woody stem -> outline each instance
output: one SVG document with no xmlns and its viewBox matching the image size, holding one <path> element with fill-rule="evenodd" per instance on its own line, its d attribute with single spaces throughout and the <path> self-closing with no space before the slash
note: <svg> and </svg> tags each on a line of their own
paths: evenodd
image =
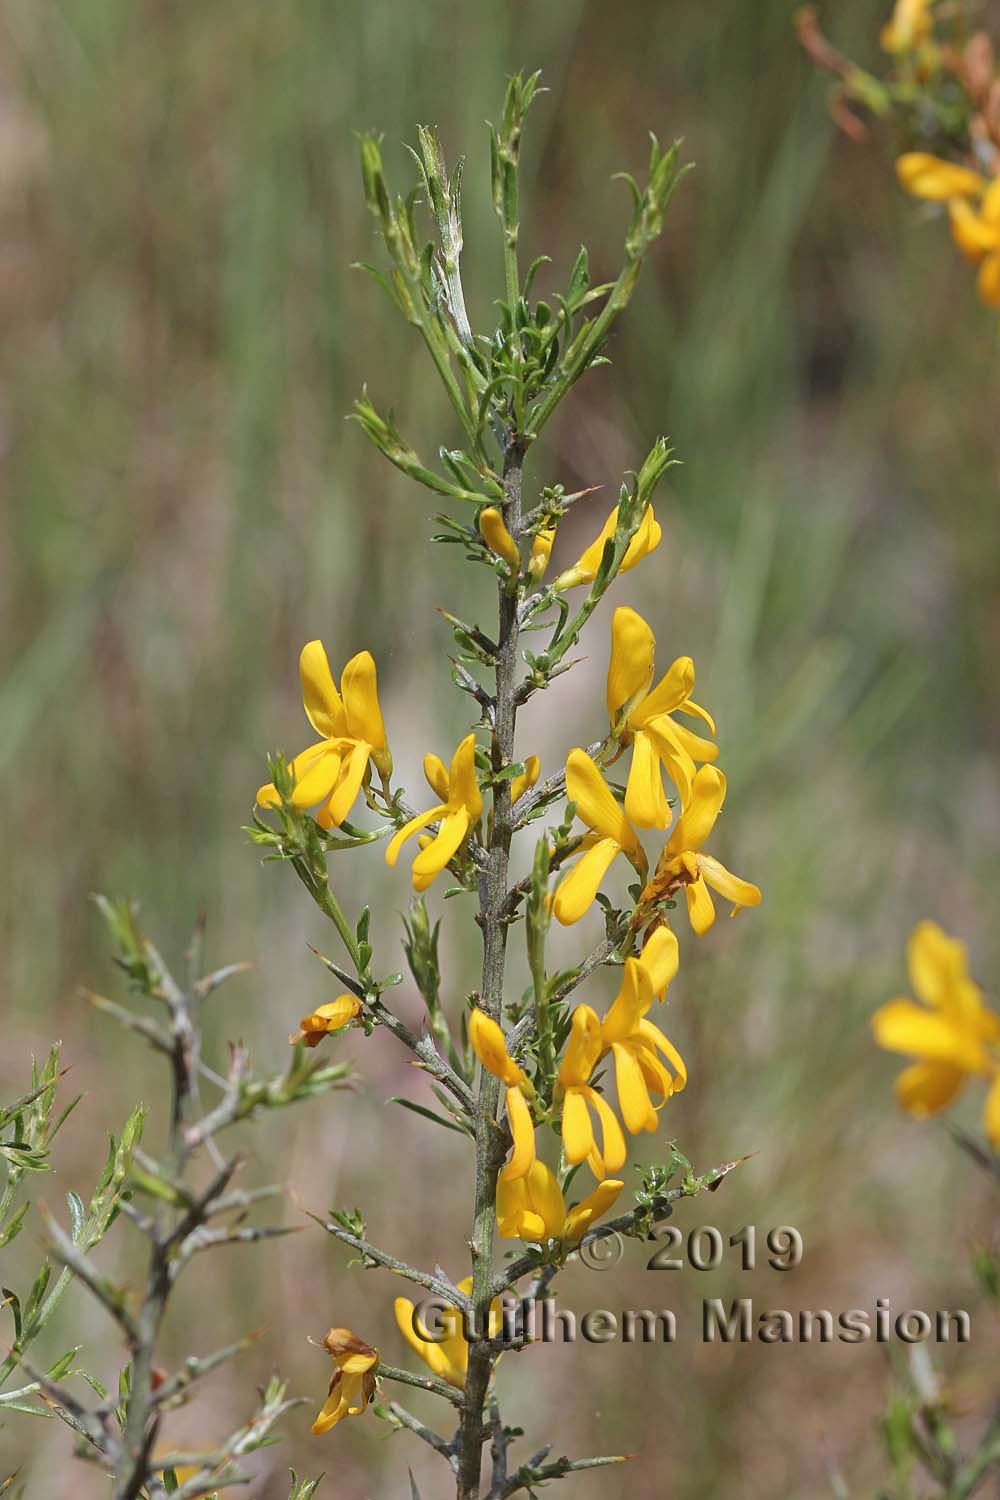
<svg viewBox="0 0 1000 1500">
<path fill-rule="evenodd" d="M 488 1342 L 488 1314 L 492 1295 L 496 1181 L 505 1150 L 497 1122 L 500 1082 L 484 1069 L 481 1073 L 476 1114 L 476 1161 L 475 1204 L 471 1246 L 473 1278 L 473 1330 L 457 1440 L 458 1464 L 457 1500 L 478 1500 L 484 1435 L 483 1413 L 495 1355 Z M 501 1020 L 507 928 L 508 869 L 512 830 L 510 779 L 495 781 L 486 866 L 479 876 L 480 921 L 483 937 L 483 962 L 480 1007 L 496 1021 Z M 491 747 L 492 770 L 496 776 L 514 761 L 518 624 L 517 591 L 502 582 L 499 587 L 499 624 L 496 675 L 496 715 Z M 503 518 L 508 531 L 517 540 L 520 530 L 524 444 L 512 435 L 505 448 Z"/>
</svg>

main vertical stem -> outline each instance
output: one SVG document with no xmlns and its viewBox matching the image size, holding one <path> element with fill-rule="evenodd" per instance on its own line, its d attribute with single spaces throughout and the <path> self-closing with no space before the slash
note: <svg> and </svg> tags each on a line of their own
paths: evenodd
<svg viewBox="0 0 1000 1500">
<path fill-rule="evenodd" d="M 481 1069 L 477 1111 L 475 1204 L 471 1246 L 473 1277 L 473 1326 L 458 1438 L 458 1500 L 479 1500 L 482 1445 L 486 1435 L 483 1414 L 494 1357 L 487 1344 L 493 1270 L 496 1182 L 503 1156 L 497 1124 L 500 1084 L 493 1075 Z M 480 920 L 483 936 L 483 963 L 480 1006 L 492 1019 L 501 1020 L 507 927 L 504 917 L 512 828 L 510 779 L 504 779 L 495 786 L 487 866 L 479 878 Z M 513 762 L 515 737 L 518 624 L 516 588 L 513 581 L 500 584 L 498 645 L 496 673 L 496 724 L 490 751 L 494 774 Z M 523 451 L 520 439 L 511 438 L 504 453 L 504 522 L 516 541 L 520 533 Z"/>
</svg>

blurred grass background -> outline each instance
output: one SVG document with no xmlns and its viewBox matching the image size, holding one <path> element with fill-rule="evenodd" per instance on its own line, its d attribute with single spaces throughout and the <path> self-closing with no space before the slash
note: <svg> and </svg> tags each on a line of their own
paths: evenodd
<svg viewBox="0 0 1000 1500">
<path fill-rule="evenodd" d="M 756 1158 L 681 1225 L 797 1224 L 808 1248 L 797 1273 L 647 1274 L 639 1246 L 613 1275 L 567 1277 L 564 1306 L 673 1306 L 682 1329 L 675 1348 L 538 1348 L 501 1367 L 511 1416 L 561 1452 L 638 1451 L 628 1471 L 576 1480 L 579 1496 L 827 1495 L 836 1472 L 860 1495 L 881 1471 L 875 1428 L 889 1369 L 878 1348 L 703 1348 L 696 1333 L 701 1295 L 754 1295 L 760 1307 L 974 1306 L 967 1245 L 987 1224 L 980 1189 L 937 1131 L 902 1122 L 890 1101 L 894 1062 L 873 1052 L 866 1017 L 904 982 L 902 945 L 913 922 L 930 914 L 969 940 L 980 975 L 996 974 L 998 643 L 996 333 L 945 233 L 896 193 L 885 152 L 836 138 L 818 79 L 797 53 L 785 0 L 459 5 L 454 0 L 180 4 L 165 0 L 6 0 L 0 18 L 0 455 L 4 493 L 0 563 L 0 712 L 8 876 L 0 888 L 6 1073 L 17 1092 L 28 1053 L 61 1036 L 85 1100 L 45 1195 L 86 1187 L 99 1136 L 158 1086 L 154 1067 L 73 996 L 79 982 L 113 985 L 87 892 L 134 893 L 164 951 L 178 955 L 203 904 L 212 959 L 255 958 L 256 974 L 219 995 L 215 1042 L 240 1033 L 273 1062 L 298 1018 L 330 993 L 304 942 L 331 942 L 289 873 L 260 864 L 241 836 L 267 750 L 306 744 L 295 668 L 301 642 L 322 635 L 336 665 L 365 645 L 375 652 L 396 761 L 414 791 L 422 751 L 449 752 L 467 719 L 444 662 L 450 641 L 432 606 L 487 613 L 482 584 L 430 546 L 426 497 L 386 467 L 344 416 L 363 381 L 424 453 L 457 436 L 414 338 L 352 262 L 378 256 L 359 188 L 352 131 L 377 126 L 398 184 L 416 121 L 438 124 L 450 157 L 466 152 L 466 269 L 474 322 L 485 328 L 503 280 L 489 202 L 485 117 L 497 113 L 507 72 L 540 65 L 551 93 L 535 108 L 525 150 L 524 256 L 548 251 L 558 287 L 584 238 L 598 279 L 614 273 L 627 204 L 612 171 L 643 166 L 649 127 L 697 161 L 611 349 L 615 369 L 588 376 L 546 438 L 536 481 L 610 487 L 666 431 L 684 462 L 658 503 L 664 546 L 615 590 L 655 624 L 663 661 L 689 650 L 698 661 L 699 697 L 716 711 L 730 789 L 721 854 L 765 889 L 765 905 L 696 946 L 686 929 L 669 1024 L 693 1077 L 663 1123 L 700 1167 L 751 1150 Z M 462 1152 L 382 1101 L 422 1087 L 386 1037 L 365 1047 L 365 1089 L 248 1135 L 259 1175 L 289 1178 L 309 1206 L 365 1204 L 373 1238 L 462 1274 L 467 1213 Z M 329 1371 L 304 1338 L 347 1323 L 402 1363 L 386 1277 L 357 1271 L 317 1232 L 205 1267 L 182 1294 L 167 1353 L 175 1358 L 267 1324 L 259 1349 L 176 1420 L 174 1435 L 201 1443 L 249 1410 L 252 1386 L 275 1364 L 319 1400 Z M 444 1491 L 431 1462 L 370 1419 L 314 1441 L 300 1413 L 256 1493 L 282 1497 L 281 1463 L 328 1474 L 331 1497 L 403 1494 L 408 1460 L 430 1496 Z M 523 744 L 547 764 L 600 730 L 608 617 L 597 617 L 583 665 L 525 717 Z M 32 1455 L 31 1495 L 65 1482 L 68 1438 L 28 1419 L 0 1431 L 7 1467 Z M 378 852 L 359 854 L 344 883 L 378 902 L 381 968 L 391 969 L 406 874 L 387 881 Z M 982 1410 L 993 1338 L 980 1308 L 972 1350 L 942 1360 L 960 1411 Z M 839 45 L 872 63 L 885 4 L 844 0 L 826 17 Z M 445 946 L 455 1003 L 475 982 L 475 931 L 454 902 Z M 81 1294 L 67 1342 L 86 1342 L 88 1367 L 108 1380 L 118 1352 Z M 560 539 L 559 562 L 597 529 L 584 515 Z M 103 1495 L 97 1476 L 76 1468 L 74 1494 Z"/>
</svg>

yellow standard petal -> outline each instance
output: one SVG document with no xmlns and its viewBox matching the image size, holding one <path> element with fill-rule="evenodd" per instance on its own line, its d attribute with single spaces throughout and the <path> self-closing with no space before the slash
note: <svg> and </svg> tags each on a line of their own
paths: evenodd
<svg viewBox="0 0 1000 1500">
<path fill-rule="evenodd" d="M 290 1043 L 302 1042 L 305 1046 L 311 1048 L 317 1046 L 325 1036 L 342 1029 L 360 1014 L 362 1008 L 360 1000 L 352 994 L 343 994 L 331 1002 L 325 1003 L 300 1021 L 300 1031 L 289 1038 Z"/>
<path fill-rule="evenodd" d="M 597 1186 L 591 1194 L 580 1203 L 572 1208 L 567 1215 L 563 1226 L 561 1238 L 568 1243 L 572 1244 L 579 1240 L 588 1228 L 611 1208 L 622 1191 L 624 1184 L 621 1180 L 607 1178 Z"/>
<path fill-rule="evenodd" d="M 677 937 L 669 927 L 662 924 L 649 934 L 641 952 L 640 961 L 649 975 L 652 991 L 655 997 L 662 1002 L 670 985 L 678 972 L 679 964 L 679 947 Z"/>
<path fill-rule="evenodd" d="M 315 639 L 304 646 L 300 655 L 300 676 L 305 711 L 311 725 L 321 737 L 331 738 L 343 735 L 348 731 L 343 703 L 334 683 L 325 649 L 321 641 Z"/>
<path fill-rule="evenodd" d="M 627 715 L 645 696 L 651 684 L 654 670 L 655 637 L 649 625 L 631 608 L 623 607 L 615 610 L 612 622 L 612 641 L 606 693 L 609 719 L 614 730 L 618 718 Z"/>
<path fill-rule="evenodd" d="M 387 742 L 377 694 L 377 675 L 374 659 L 368 651 L 363 651 L 351 659 L 344 668 L 341 685 L 349 735 L 353 738 L 365 741 L 376 750 L 384 750 Z"/>
<path fill-rule="evenodd" d="M 601 883 L 611 864 L 622 851 L 614 839 L 599 839 L 580 856 L 569 872 L 560 881 L 554 894 L 552 908 L 554 916 L 563 925 L 572 925 L 583 917 L 593 904 Z"/>
</svg>

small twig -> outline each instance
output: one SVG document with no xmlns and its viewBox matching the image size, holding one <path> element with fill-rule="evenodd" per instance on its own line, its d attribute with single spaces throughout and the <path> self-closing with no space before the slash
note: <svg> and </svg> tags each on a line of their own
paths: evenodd
<svg viewBox="0 0 1000 1500">
<path fill-rule="evenodd" d="M 393 1366 L 380 1361 L 377 1374 L 381 1377 L 438 1395 L 454 1406 L 461 1406 L 461 1392 L 436 1377 L 419 1375 L 402 1368 Z"/>
<path fill-rule="evenodd" d="M 457 1467 L 457 1459 L 452 1445 L 431 1429 L 427 1427 L 397 1402 L 389 1402 L 389 1409 L 395 1419 L 404 1427 L 419 1437 L 445 1459 L 454 1472 Z"/>
</svg>

